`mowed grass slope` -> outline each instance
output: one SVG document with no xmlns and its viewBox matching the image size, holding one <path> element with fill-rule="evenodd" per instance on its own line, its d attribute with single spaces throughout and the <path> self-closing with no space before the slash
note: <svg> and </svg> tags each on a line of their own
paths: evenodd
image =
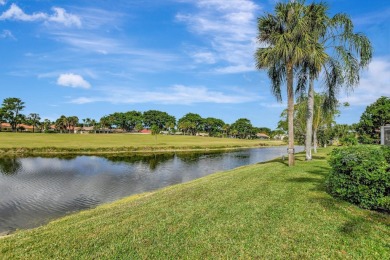
<svg viewBox="0 0 390 260">
<path fill-rule="evenodd" d="M 390 259 L 390 215 L 360 209 L 348 203 L 333 199 L 325 192 L 324 178 L 328 173 L 329 167 L 326 161 L 326 153 L 330 150 L 325 150 L 310 162 L 305 162 L 303 154 L 298 156 L 297 166 L 289 168 L 284 161 L 276 161 L 244 167 L 225 172 L 221 172 L 184 184 L 177 185 L 154 192 L 135 196 L 66 217 L 39 228 L 27 231 L 20 231 L 8 237 L 0 239 L 0 255 L 2 259 L 46 259 L 61 258 L 84 259 L 141 259 L 152 258 L 175 259 L 181 258 L 200 259 L 206 258 L 317 259 Z"/>
<path fill-rule="evenodd" d="M 155 136 L 150 135 L 130 134 L 63 134 L 21 133 L 10 133 L 0 132 L 0 149 L 28 149 L 38 151 L 62 151 L 72 150 L 77 152 L 78 150 L 95 151 L 109 151 L 109 147 L 114 151 L 123 151 L 156 150 L 173 150 L 210 148 L 249 147 L 281 145 L 285 143 L 278 141 L 248 140 L 225 138 L 199 137 L 195 136 L 184 136 L 158 135 L 156 140 Z"/>
</svg>

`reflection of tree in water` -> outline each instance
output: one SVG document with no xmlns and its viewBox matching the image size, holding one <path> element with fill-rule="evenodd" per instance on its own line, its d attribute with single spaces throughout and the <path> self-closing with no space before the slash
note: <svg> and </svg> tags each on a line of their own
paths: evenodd
<svg viewBox="0 0 390 260">
<path fill-rule="evenodd" d="M 177 157 L 181 159 L 184 162 L 189 163 L 193 163 L 197 162 L 201 159 L 206 158 L 215 158 L 220 157 L 222 156 L 224 152 L 220 151 L 212 151 L 208 152 L 187 152 L 177 153 Z"/>
<path fill-rule="evenodd" d="M 160 164 L 174 158 L 174 153 L 166 153 L 162 154 L 140 154 L 136 155 L 118 156 L 105 156 L 106 159 L 112 162 L 125 163 L 133 164 L 141 162 L 141 163 L 148 164 L 151 170 L 155 170 L 159 164 Z"/>
<path fill-rule="evenodd" d="M 47 154 L 49 155 L 41 155 L 38 157 L 45 158 L 49 158 L 49 159 L 53 158 L 62 160 L 66 160 L 68 161 L 76 159 L 76 158 L 81 155 L 67 154 L 59 154 L 54 156 L 52 155 Z"/>
<path fill-rule="evenodd" d="M 19 159 L 14 157 L 11 158 L 7 157 L 5 158 L 0 158 L 0 172 L 5 175 L 11 175 L 16 174 L 21 167 L 21 163 Z"/>
</svg>

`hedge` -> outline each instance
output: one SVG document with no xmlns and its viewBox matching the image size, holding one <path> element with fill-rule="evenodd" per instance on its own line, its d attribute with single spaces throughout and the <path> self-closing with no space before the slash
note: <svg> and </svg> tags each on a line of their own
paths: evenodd
<svg viewBox="0 0 390 260">
<path fill-rule="evenodd" d="M 390 211 L 390 149 L 377 146 L 360 145 L 333 149 L 329 162 L 332 168 L 331 172 L 328 176 L 326 180 L 328 191 L 333 196 L 346 200 L 363 208 Z"/>
</svg>

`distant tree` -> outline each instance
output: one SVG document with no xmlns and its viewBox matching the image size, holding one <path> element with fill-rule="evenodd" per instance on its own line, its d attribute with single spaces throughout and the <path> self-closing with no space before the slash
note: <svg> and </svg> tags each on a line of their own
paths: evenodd
<svg viewBox="0 0 390 260">
<path fill-rule="evenodd" d="M 156 110 L 150 110 L 143 113 L 143 123 L 145 127 L 150 128 L 154 125 L 158 126 L 160 130 L 166 130 L 165 126 L 170 123 L 176 124 L 176 120 L 174 116 L 169 115 L 168 113 Z"/>
<path fill-rule="evenodd" d="M 182 131 L 184 135 L 189 134 L 191 134 L 192 130 L 191 132 L 192 129 L 196 129 L 196 123 L 194 122 L 187 121 L 183 120 L 179 120 L 178 123 L 178 128 Z"/>
<path fill-rule="evenodd" d="M 35 113 L 30 113 L 27 118 L 27 122 L 31 125 L 33 126 L 33 134 L 35 131 L 35 127 L 39 127 L 40 121 L 41 118 L 40 118 L 39 114 Z"/>
<path fill-rule="evenodd" d="M 115 113 L 108 115 L 109 120 L 111 123 L 111 127 L 113 127 L 119 129 L 126 129 L 126 121 L 125 114 L 121 112 L 115 112 Z"/>
<path fill-rule="evenodd" d="M 222 135 L 223 129 L 223 128 L 225 124 L 223 120 L 211 117 L 210 117 L 203 120 L 203 127 L 204 131 L 208 133 L 210 137 L 211 136 L 218 136 Z"/>
<path fill-rule="evenodd" d="M 55 126 L 58 132 L 59 130 L 61 134 L 62 133 L 66 131 L 67 130 L 68 122 L 68 118 L 64 115 L 60 115 L 62 116 L 55 121 Z"/>
<path fill-rule="evenodd" d="M 25 108 L 24 102 L 21 99 L 17 98 L 7 98 L 3 100 L 3 101 L 1 109 L 2 111 L 2 117 L 4 121 L 8 122 L 11 126 L 13 132 L 15 132 L 17 128 L 17 125 L 21 123 L 24 117 L 20 112 Z"/>
<path fill-rule="evenodd" d="M 231 125 L 231 131 L 233 131 L 239 138 L 244 139 L 249 138 L 255 134 L 255 128 L 254 128 L 249 120 L 245 118 L 241 118 L 237 120 Z"/>
<path fill-rule="evenodd" d="M 96 120 L 95 119 L 91 119 L 90 121 L 90 125 L 92 125 L 94 132 L 95 134 L 98 127 L 98 124 Z"/>
<path fill-rule="evenodd" d="M 113 122 L 112 117 L 108 116 L 103 116 L 102 118 L 101 116 L 99 123 L 100 121 L 100 126 L 103 131 L 106 132 L 107 132 L 106 129 L 111 129 L 112 127 Z"/>
<path fill-rule="evenodd" d="M 52 123 L 49 119 L 44 119 L 43 122 L 40 123 L 41 131 L 46 132 L 48 132 Z"/>
<path fill-rule="evenodd" d="M 390 123 L 390 97 L 382 96 L 372 104 L 368 106 L 361 116 L 360 120 L 357 126 L 356 130 L 359 135 L 359 142 L 369 144 L 376 144 L 380 143 L 380 127 Z"/>
<path fill-rule="evenodd" d="M 198 132 L 203 130 L 203 126 L 204 120 L 199 114 L 192 113 L 188 113 L 181 118 L 178 121 L 179 128 L 187 130 L 185 132 L 191 133 L 191 135 L 196 135 Z"/>
<path fill-rule="evenodd" d="M 68 132 L 71 133 L 71 129 L 74 133 L 74 129 L 79 123 L 79 118 L 76 116 L 71 116 L 67 118 L 68 126 Z"/>
<path fill-rule="evenodd" d="M 142 124 L 143 119 L 143 115 L 141 112 L 137 111 L 129 111 L 124 113 L 124 117 L 125 121 L 124 128 L 126 131 L 131 131 L 135 130 L 135 129 L 138 124 Z"/>
<path fill-rule="evenodd" d="M 230 126 L 229 124 L 224 124 L 223 128 L 222 126 L 223 135 L 226 137 L 228 137 L 229 136 Z"/>
<path fill-rule="evenodd" d="M 86 119 L 82 119 L 83 123 L 83 127 L 86 127 L 84 126 L 89 127 L 91 123 L 91 119 L 89 118 L 84 118 Z"/>
<path fill-rule="evenodd" d="M 165 129 L 171 133 L 174 133 L 175 131 L 175 123 L 171 121 L 169 122 L 165 125 Z"/>
</svg>

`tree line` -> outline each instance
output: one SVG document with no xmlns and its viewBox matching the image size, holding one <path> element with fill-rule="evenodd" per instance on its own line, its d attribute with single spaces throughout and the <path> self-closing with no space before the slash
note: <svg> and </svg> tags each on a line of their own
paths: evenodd
<svg viewBox="0 0 390 260">
<path fill-rule="evenodd" d="M 256 134 L 263 133 L 269 136 L 273 136 L 277 134 L 283 134 L 280 130 L 271 131 L 271 129 L 266 127 L 254 127 L 249 119 L 241 118 L 230 124 L 225 123 L 222 119 L 212 117 L 202 118 L 199 114 L 193 113 L 188 113 L 178 120 L 173 116 L 165 112 L 156 110 L 151 110 L 143 112 L 138 111 L 116 112 L 102 117 L 98 120 L 88 118 L 80 119 L 76 116 L 68 116 L 62 115 L 57 119 L 53 121 L 46 119 L 42 119 L 38 113 L 31 113 L 25 116 L 22 112 L 25 107 L 25 103 L 20 98 L 11 97 L 4 99 L 0 111 L 0 123 L 9 123 L 13 132 L 22 130 L 20 124 L 25 124 L 33 127 L 33 132 L 47 132 L 74 133 L 77 127 L 86 129 L 90 132 L 110 132 L 113 130 L 120 130 L 123 132 L 138 132 L 144 129 L 148 129 L 157 133 L 164 132 L 168 134 L 174 134 L 178 132 L 185 135 L 195 135 L 202 133 L 212 137 L 230 137 L 246 139 L 256 138 Z"/>
<path fill-rule="evenodd" d="M 24 102 L 17 98 L 5 98 L 0 109 L 0 123 L 9 123 L 13 131 L 17 131 L 20 124 L 26 124 L 33 127 L 33 132 L 47 132 L 74 133 L 75 127 L 88 128 L 90 132 L 107 132 L 114 129 L 120 129 L 126 132 L 138 132 L 146 128 L 158 133 L 165 131 L 170 134 L 174 134 L 178 131 L 186 135 L 195 135 L 201 133 L 206 133 L 212 137 L 232 137 L 245 139 L 255 138 L 257 133 L 263 133 L 271 137 L 284 136 L 288 130 L 287 109 L 282 112 L 276 130 L 265 127 L 254 127 L 249 119 L 241 118 L 230 124 L 226 124 L 223 120 L 211 117 L 203 118 L 199 115 L 194 113 L 188 113 L 178 120 L 165 112 L 154 110 L 150 110 L 143 113 L 138 111 L 118 112 L 101 117 L 98 121 L 90 118 L 80 119 L 76 116 L 62 116 L 53 122 L 47 119 L 41 120 L 39 113 L 32 113 L 25 115 L 21 113 L 25 107 Z M 327 110 L 323 107 L 326 94 L 315 93 L 315 103 L 313 117 L 313 147 L 315 151 L 318 146 L 352 144 L 360 143 L 367 144 L 378 144 L 380 140 L 380 127 L 390 123 L 390 97 L 383 96 L 368 106 L 361 116 L 360 121 L 354 124 L 338 124 L 334 121 L 340 113 L 339 109 Z M 304 145 L 306 140 L 307 96 L 301 96 L 294 106 L 294 138 L 297 144 Z M 337 103 L 336 108 L 350 105 Z"/>
</svg>

